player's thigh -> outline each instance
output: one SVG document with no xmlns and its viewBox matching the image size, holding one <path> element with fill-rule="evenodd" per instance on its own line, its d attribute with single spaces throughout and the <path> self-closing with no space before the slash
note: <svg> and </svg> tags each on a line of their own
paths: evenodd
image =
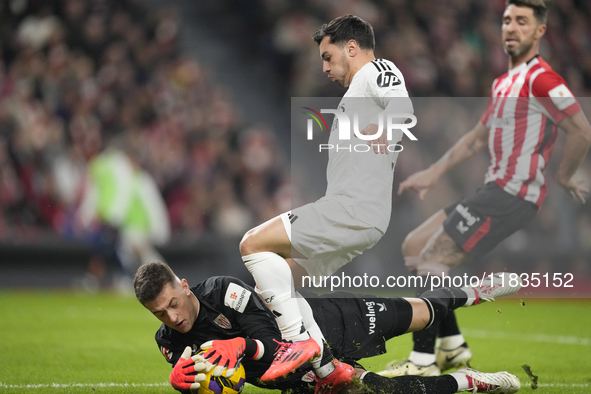
<svg viewBox="0 0 591 394">
<path fill-rule="evenodd" d="M 291 211 L 292 217 L 288 222 L 290 226 L 290 237 L 293 248 L 298 251 L 308 259 L 323 260 L 347 254 L 357 255 L 374 245 L 384 235 L 378 229 L 359 220 L 355 215 L 351 207 L 344 204 L 337 198 L 325 198 L 295 209 Z"/>
<path fill-rule="evenodd" d="M 264 252 L 274 252 L 285 258 L 292 257 L 292 252 L 291 243 L 288 234 L 281 216 L 277 216 L 248 231 L 244 236 L 240 243 L 240 251 L 243 256 L 255 253 Z"/>
<path fill-rule="evenodd" d="M 330 345 L 338 345 L 334 356 L 357 359 L 375 356 L 386 352 L 385 341 L 405 333 L 412 321 L 412 307 L 406 299 L 397 297 L 389 298 L 377 297 L 370 295 L 358 295 L 345 292 L 334 292 L 321 296 L 331 299 L 323 309 L 324 323 L 327 329 L 326 337 Z"/>
<path fill-rule="evenodd" d="M 407 235 L 402 245 L 402 252 L 404 256 L 418 256 L 429 240 L 445 220 L 447 216 L 444 210 L 442 209 L 434 214 Z"/>
</svg>

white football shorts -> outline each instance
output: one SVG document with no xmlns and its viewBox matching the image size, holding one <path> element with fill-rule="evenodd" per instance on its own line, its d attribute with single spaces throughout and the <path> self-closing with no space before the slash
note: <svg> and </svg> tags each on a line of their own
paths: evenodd
<svg viewBox="0 0 591 394">
<path fill-rule="evenodd" d="M 294 259 L 312 276 L 326 276 L 331 275 L 354 258 L 375 245 L 383 235 L 381 231 L 374 227 L 361 221 L 355 217 L 353 209 L 344 204 L 338 197 L 331 196 L 322 198 L 315 202 L 307 204 L 280 215 L 293 248 L 303 255 L 308 259 Z"/>
</svg>

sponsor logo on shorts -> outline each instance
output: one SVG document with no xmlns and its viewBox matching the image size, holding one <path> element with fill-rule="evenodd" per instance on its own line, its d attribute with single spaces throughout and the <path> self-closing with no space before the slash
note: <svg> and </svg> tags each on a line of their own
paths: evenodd
<svg viewBox="0 0 591 394">
<path fill-rule="evenodd" d="M 245 310 L 251 295 L 250 291 L 239 285 L 232 282 L 228 287 L 225 296 L 225 305 L 241 313 Z"/>
<path fill-rule="evenodd" d="M 463 221 L 461 221 L 457 224 L 456 228 L 462 235 L 466 233 L 465 232 L 469 230 L 469 227 L 464 225 Z"/>
<path fill-rule="evenodd" d="M 288 218 L 291 224 L 293 224 L 298 218 L 298 216 L 293 214 L 290 211 L 288 214 Z"/>
<path fill-rule="evenodd" d="M 214 319 L 214 323 L 218 326 L 224 329 L 231 329 L 232 327 L 231 323 L 227 317 L 222 314 L 220 314 Z"/>
<path fill-rule="evenodd" d="M 456 229 L 463 235 L 469 230 L 471 226 L 480 221 L 480 217 L 474 215 L 469 211 L 468 207 L 463 206 L 462 204 L 458 204 L 455 209 L 466 222 L 466 225 L 462 219 L 457 225 Z"/>
<path fill-rule="evenodd" d="M 368 317 L 369 324 L 368 333 L 370 335 L 375 333 L 376 321 L 377 320 L 376 315 L 375 306 L 378 305 L 378 306 L 382 305 L 385 310 L 385 306 L 384 304 L 376 303 L 372 301 L 366 301 L 367 312 L 365 316 Z M 380 306 L 379 312 L 383 310 Z"/>
</svg>

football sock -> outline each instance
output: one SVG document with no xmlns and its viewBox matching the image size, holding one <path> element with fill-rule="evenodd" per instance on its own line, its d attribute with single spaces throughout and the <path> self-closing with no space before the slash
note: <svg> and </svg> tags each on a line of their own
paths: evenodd
<svg viewBox="0 0 591 394">
<path fill-rule="evenodd" d="M 465 344 L 466 343 L 465 339 L 462 334 L 447 336 L 441 336 L 441 334 L 440 333 L 439 340 L 440 338 L 439 347 L 446 350 L 452 350 L 457 348 Z"/>
<path fill-rule="evenodd" d="M 413 332 L 413 339 L 414 345 L 409 360 L 418 365 L 424 366 L 432 364 L 435 360 L 435 344 L 438 328 L 438 324 L 431 324 L 429 328 L 424 329 L 420 331 Z M 426 286 L 422 286 L 416 288 L 416 296 L 419 297 L 429 288 Z M 421 275 L 421 284 L 425 285 L 427 280 L 427 275 Z M 431 354 L 433 356 L 428 359 L 425 357 L 420 356 L 415 353 Z M 431 358 L 432 362 L 428 362 Z"/>
<path fill-rule="evenodd" d="M 449 313 L 449 312 L 465 305 L 467 301 L 466 293 L 462 290 L 457 288 L 440 288 L 442 289 L 429 290 L 421 294 L 419 298 L 429 300 L 433 308 L 432 312 L 434 312 L 433 321 L 437 324 L 441 323 Z"/>
<path fill-rule="evenodd" d="M 458 380 L 453 376 L 449 375 L 445 375 L 434 377 L 412 376 L 400 376 L 392 378 L 387 378 L 376 374 L 372 372 L 365 372 L 360 379 L 369 389 L 376 393 L 407 394 L 453 394 L 458 392 Z"/>
<path fill-rule="evenodd" d="M 440 324 L 446 317 L 449 313 L 449 311 L 465 305 L 467 301 L 467 294 L 464 290 L 456 288 L 443 288 L 439 289 L 425 291 L 419 296 L 428 302 L 430 314 L 430 322 L 424 330 L 418 331 L 413 333 L 414 346 L 413 348 L 414 352 L 434 354 L 435 350 L 435 343 Z M 411 354 L 410 360 L 418 365 L 427 365 L 429 364 L 417 364 L 419 358 Z"/>
<path fill-rule="evenodd" d="M 449 376 L 453 377 L 456 381 L 458 386 L 457 392 L 458 390 L 458 392 L 467 390 L 472 389 L 472 385 L 468 380 L 466 374 L 454 372 L 444 376 Z"/>
<path fill-rule="evenodd" d="M 452 336 L 460 334 L 459 328 L 457 322 L 455 312 L 450 311 L 446 317 L 441 322 L 438 334 L 440 338 Z"/>
<path fill-rule="evenodd" d="M 311 360 L 311 362 L 315 370 L 316 374 L 319 378 L 323 378 L 327 376 L 335 370 L 335 365 L 331 362 L 334 358 L 328 347 L 324 341 L 324 337 L 318 325 L 314 319 L 312 310 L 308 302 L 298 293 L 298 297 L 297 299 L 298 303 L 305 327 L 307 328 L 309 334 L 318 344 L 321 351 L 321 355 Z"/>
<path fill-rule="evenodd" d="M 429 366 L 435 363 L 436 361 L 436 357 L 434 353 L 426 352 L 421 352 L 413 350 L 410 354 L 408 359 L 413 363 L 418 366 Z"/>
<path fill-rule="evenodd" d="M 416 275 L 416 273 L 417 267 L 420 261 L 421 261 L 419 256 L 404 256 L 404 258 L 405 266 L 411 271 L 411 275 Z"/>
<path fill-rule="evenodd" d="M 261 252 L 242 257 L 246 267 L 252 275 L 257 285 L 255 289 L 258 295 L 273 314 L 281 331 L 284 340 L 293 341 L 304 341 L 310 338 L 305 328 L 299 307 L 297 297 L 292 297 L 293 283 L 291 271 L 287 262 L 280 256 L 271 252 Z"/>
<path fill-rule="evenodd" d="M 324 378 L 330 374 L 335 370 L 335 366 L 333 363 L 334 357 L 325 341 L 321 347 L 322 351 L 322 355 L 313 359 L 311 362 L 315 370 L 316 376 L 319 378 Z"/>
</svg>

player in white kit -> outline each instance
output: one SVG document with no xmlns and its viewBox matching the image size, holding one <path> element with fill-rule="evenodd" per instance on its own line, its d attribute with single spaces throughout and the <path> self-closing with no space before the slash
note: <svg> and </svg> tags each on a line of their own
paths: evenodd
<svg viewBox="0 0 591 394">
<path fill-rule="evenodd" d="M 324 70 L 331 80 L 348 89 L 337 109 L 347 114 L 353 123 L 354 113 L 358 114 L 358 129 L 367 139 L 361 139 L 352 132 L 350 140 L 339 140 L 339 127 L 336 115 L 328 143 L 340 149 L 330 149 L 327 173 L 328 186 L 325 196 L 317 201 L 278 216 L 247 232 L 241 242 L 240 249 L 245 264 L 255 279 L 257 293 L 276 317 L 284 342 L 276 353 L 275 362 L 261 379 L 271 380 L 292 371 L 298 366 L 312 359 L 318 378 L 317 387 L 335 387 L 350 380 L 353 370 L 350 366 L 337 362 L 323 344 L 323 337 L 313 318 L 310 307 L 302 297 L 292 297 L 292 291 L 302 286 L 300 282 L 293 280 L 301 275 L 330 275 L 353 258 L 377 243 L 386 230 L 390 219 L 393 176 L 397 155 L 394 146 L 401 138 L 403 131 L 395 129 L 389 141 L 386 131 L 387 114 L 412 114 L 412 107 L 401 73 L 392 62 L 374 58 L 375 43 L 372 26 L 355 16 L 347 15 L 336 19 L 318 29 L 313 38 L 318 43 Z M 381 115 L 383 134 L 374 141 L 366 140 L 379 131 Z M 368 149 L 350 149 L 354 144 Z M 402 116 L 400 123 L 409 118 Z"/>
</svg>

